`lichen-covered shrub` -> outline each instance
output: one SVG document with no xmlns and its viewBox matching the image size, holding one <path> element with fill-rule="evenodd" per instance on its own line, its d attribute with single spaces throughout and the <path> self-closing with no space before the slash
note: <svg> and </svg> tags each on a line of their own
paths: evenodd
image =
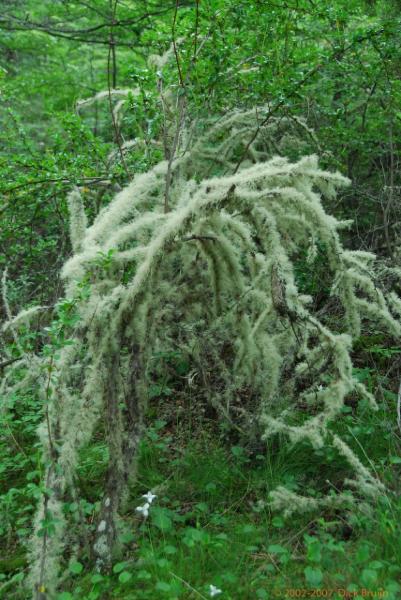
<svg viewBox="0 0 401 600">
<path fill-rule="evenodd" d="M 147 407 L 149 374 L 154 353 L 176 347 L 189 356 L 205 395 L 222 416 L 236 427 L 232 403 L 242 405 L 241 431 L 258 432 L 266 438 L 280 432 L 294 441 L 308 440 L 312 449 L 333 445 L 349 464 L 349 474 L 341 492 L 318 498 L 303 497 L 281 487 L 271 493 L 272 506 L 289 514 L 296 510 L 315 510 L 325 506 L 350 506 L 357 498 L 367 500 L 382 490 L 381 485 L 339 436 L 332 433 L 329 424 L 340 415 L 345 398 L 352 393 L 364 396 L 375 409 L 375 400 L 353 376 L 350 354 L 353 338 L 359 335 L 362 319 L 378 321 L 398 336 L 400 303 L 393 295 L 386 300 L 370 276 L 374 255 L 345 249 L 340 242 L 340 229 L 347 226 L 325 212 L 320 197 L 333 197 L 337 188 L 348 184 L 342 175 L 321 170 L 315 155 L 292 163 L 279 155 L 271 159 L 277 125 L 263 125 L 266 113 L 262 110 L 228 114 L 196 141 L 185 139 L 174 161 L 159 163 L 147 173 L 136 176 L 88 226 L 78 189 L 71 192 L 69 203 L 73 254 L 62 268 L 66 297 L 76 316 L 68 332 L 69 343 L 62 345 L 51 358 L 51 369 L 40 374 L 47 414 L 40 431 L 46 467 L 45 493 L 38 512 L 31 556 L 33 585 L 53 597 L 67 545 L 75 547 L 62 507 L 63 498 L 74 491 L 79 450 L 89 443 L 100 420 L 106 424 L 109 464 L 93 553 L 99 569 L 110 563 L 116 538 L 116 522 L 132 470 Z M 335 329 L 317 308 L 312 298 L 299 292 L 294 272 L 297 254 L 303 249 L 312 270 L 318 246 L 324 247 L 327 274 L 338 309 Z M 43 531 L 43 523 L 50 515 L 54 524 L 51 534 Z M 31 368 L 40 370 L 40 359 L 36 358 Z M 7 328 L 17 326 L 10 314 Z"/>
</svg>

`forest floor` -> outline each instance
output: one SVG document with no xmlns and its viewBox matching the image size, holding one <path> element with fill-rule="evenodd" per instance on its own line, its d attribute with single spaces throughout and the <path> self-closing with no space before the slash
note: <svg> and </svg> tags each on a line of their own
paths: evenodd
<svg viewBox="0 0 401 600">
<path fill-rule="evenodd" d="M 219 598 L 229 600 L 303 598 L 358 598 L 374 597 L 395 600 L 401 597 L 400 537 L 401 505 L 399 490 L 400 458 L 393 454 L 393 433 L 388 431 L 387 407 L 383 408 L 369 420 L 345 406 L 344 422 L 350 437 L 357 435 L 369 446 L 370 461 L 380 479 L 387 483 L 388 493 L 381 497 L 369 515 L 362 509 L 351 514 L 330 511 L 317 517 L 307 513 L 287 518 L 271 512 L 267 502 L 268 492 L 281 482 L 295 492 L 314 476 L 312 495 L 330 477 L 331 485 L 335 485 L 335 472 L 340 482 L 339 466 L 327 460 L 327 470 L 318 464 L 323 460 L 306 446 L 281 447 L 278 439 L 272 445 L 249 448 L 239 445 L 211 418 L 200 428 L 198 410 L 189 406 L 178 419 L 157 420 L 150 426 L 142 443 L 136 482 L 131 488 L 119 537 L 122 549 L 110 575 L 101 575 L 82 562 L 72 560 L 64 580 L 63 589 L 55 600 L 92 600 L 113 598 L 119 600 Z M 73 503 L 64 508 L 83 516 L 89 529 L 99 508 L 98 503 L 107 456 L 104 444 L 100 442 L 90 447 L 83 456 L 79 473 L 80 486 L 86 499 L 79 506 Z M 20 586 L 26 564 L 20 549 L 13 552 L 8 544 L 8 555 L 0 560 L 3 582 L 0 598 L 25 598 Z M 144 505 L 143 495 L 150 491 L 155 495 L 146 518 L 137 508 Z M 16 498 L 20 502 L 21 522 L 33 507 Z M 26 492 L 29 496 L 32 476 L 28 476 Z M 315 480 L 320 467 L 320 481 Z"/>
</svg>

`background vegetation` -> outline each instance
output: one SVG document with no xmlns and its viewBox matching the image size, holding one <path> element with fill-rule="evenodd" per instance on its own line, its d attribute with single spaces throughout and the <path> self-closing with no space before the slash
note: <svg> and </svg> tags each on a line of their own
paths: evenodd
<svg viewBox="0 0 401 600">
<path fill-rule="evenodd" d="M 399 266 L 400 213 L 401 67 L 401 19 L 399 2 L 390 0 L 288 0 L 222 0 L 140 1 L 122 0 L 56 1 L 4 0 L 0 17 L 0 164 L 0 269 L 8 268 L 8 297 L 13 313 L 33 303 L 52 307 L 63 294 L 58 271 L 70 253 L 66 196 L 74 185 L 80 187 L 90 221 L 137 172 L 144 172 L 171 150 L 168 104 L 160 102 L 160 92 L 183 94 L 187 113 L 195 125 L 210 115 L 224 114 L 233 109 L 267 105 L 272 117 L 306 120 L 309 130 L 302 129 L 301 143 L 290 138 L 278 151 L 292 159 L 318 152 L 323 167 L 337 169 L 353 182 L 335 201 L 326 200 L 326 210 L 337 217 L 354 219 L 346 240 L 348 247 L 376 251 L 383 265 Z M 131 491 L 131 505 L 121 537 L 124 553 L 107 576 L 94 571 L 83 550 L 71 565 L 57 600 L 111 598 L 208 598 L 215 585 L 226 599 L 291 597 L 295 590 L 333 590 L 331 597 L 362 597 L 362 590 L 386 590 L 386 598 L 401 598 L 400 475 L 401 455 L 396 406 L 400 372 L 400 343 L 380 330 L 365 329 L 353 348 L 355 374 L 375 396 L 381 409 L 372 415 L 363 402 L 345 406 L 341 433 L 388 488 L 370 517 L 332 512 L 288 519 L 271 513 L 266 495 L 279 481 L 295 491 L 307 476 L 323 481 L 326 472 L 303 444 L 292 447 L 279 438 L 269 445 L 250 444 L 221 424 L 213 410 L 182 390 L 182 378 L 190 376 L 187 363 L 174 353 L 156 357 L 158 378 L 150 386 L 149 431 L 142 443 L 137 482 Z M 24 599 L 23 584 L 27 569 L 25 552 L 35 505 L 44 485 L 40 451 L 36 433 L 44 408 L 33 391 L 2 397 L 0 459 L 0 597 Z M 66 512 L 83 514 L 89 528 L 99 510 L 99 495 L 107 457 L 102 431 L 82 458 L 79 476 L 85 503 L 65 505 Z M 305 292 L 327 297 L 325 259 L 312 274 L 305 260 L 298 263 L 298 284 Z M 26 349 L 41 349 L 55 338 L 46 316 L 38 320 L 36 331 L 26 329 L 20 341 Z M 115 88 L 127 90 L 119 122 L 112 113 L 116 100 L 109 97 L 87 106 L 78 101 Z M 146 522 L 135 509 L 150 488 L 158 492 Z M 1 349 L 3 362 L 19 356 L 18 345 L 5 337 Z M 161 69 L 156 58 L 169 48 L 175 42 L 176 57 Z M 342 466 L 333 455 L 319 458 L 341 472 Z M 146 141 L 125 152 L 123 141 L 134 138 Z M 386 278 L 382 284 L 399 290 L 399 282 Z"/>
</svg>

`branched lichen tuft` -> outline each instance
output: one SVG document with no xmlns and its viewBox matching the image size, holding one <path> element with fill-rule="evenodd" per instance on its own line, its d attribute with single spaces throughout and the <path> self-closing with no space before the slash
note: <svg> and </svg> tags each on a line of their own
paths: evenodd
<svg viewBox="0 0 401 600">
<path fill-rule="evenodd" d="M 273 120 L 264 125 L 267 109 L 232 113 L 220 119 L 169 165 L 165 161 L 139 175 L 106 206 L 88 228 L 78 190 L 70 193 L 69 202 L 73 254 L 62 269 L 67 298 L 74 304 L 78 320 L 70 330 L 70 342 L 56 354 L 49 386 L 47 423 L 41 428 L 51 500 L 43 499 L 40 516 L 49 502 L 56 517 L 54 541 L 44 545 L 37 536 L 41 520 L 39 515 L 32 550 L 34 583 L 55 590 L 59 569 L 56 561 L 64 561 L 61 509 L 64 494 L 73 487 L 80 449 L 90 443 L 99 420 L 106 425 L 110 459 L 94 549 L 99 569 L 111 562 L 116 536 L 116 523 L 138 446 L 149 396 L 147 386 L 154 353 L 179 346 L 190 358 L 204 394 L 224 420 L 250 434 L 256 430 L 264 439 L 282 433 L 294 443 L 308 441 L 312 448 L 334 447 L 348 463 L 351 474 L 340 493 L 332 491 L 325 497 L 306 497 L 280 487 L 271 493 L 272 506 L 289 514 L 297 510 L 319 510 L 327 506 L 349 507 L 357 497 L 370 498 L 383 487 L 339 436 L 331 434 L 330 425 L 341 414 L 345 399 L 351 394 L 366 397 L 374 408 L 374 399 L 353 375 L 351 358 L 352 340 L 360 333 L 364 318 L 381 323 L 394 334 L 400 335 L 400 301 L 392 295 L 389 306 L 372 278 L 373 255 L 349 250 L 342 245 L 339 232 L 346 224 L 327 214 L 320 196 L 332 197 L 336 189 L 349 183 L 342 175 L 319 169 L 317 156 L 307 156 L 293 163 L 280 156 L 272 156 L 277 144 L 277 123 Z M 324 250 L 331 295 L 338 305 L 336 328 L 316 309 L 312 297 L 299 290 L 296 273 L 297 252 L 304 250 L 310 269 L 320 248 Z M 164 210 L 165 178 L 171 168 L 169 211 Z M 232 409 L 233 399 L 242 401 L 241 411 Z M 239 169 L 238 158 L 246 146 L 247 154 Z M 249 144 L 256 126 L 260 128 L 259 135 Z M 312 410 L 298 410 L 300 403 Z M 82 285 L 87 285 L 88 293 L 82 294 Z M 57 478 L 50 476 L 57 467 Z"/>
</svg>

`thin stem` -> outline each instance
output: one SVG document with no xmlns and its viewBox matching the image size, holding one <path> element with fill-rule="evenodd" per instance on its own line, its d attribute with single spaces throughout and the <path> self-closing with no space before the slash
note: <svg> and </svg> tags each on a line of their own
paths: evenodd
<svg viewBox="0 0 401 600">
<path fill-rule="evenodd" d="M 197 51 L 198 36 L 199 30 L 199 0 L 196 0 L 196 6 L 195 11 L 196 9 L 195 20 L 195 29 L 194 46 L 193 61 L 196 61 Z"/>
<path fill-rule="evenodd" d="M 114 34 L 113 30 L 115 23 L 118 0 L 113 3 L 113 0 L 110 0 L 111 18 L 109 41 L 109 46 L 107 64 L 107 74 L 108 92 L 110 112 L 116 141 L 121 159 L 122 164 L 127 175 L 129 178 L 129 171 L 124 157 L 120 132 L 113 108 L 112 97 L 112 89 L 116 88 L 117 77 L 116 72 L 116 56 Z"/>
<path fill-rule="evenodd" d="M 182 71 L 179 58 L 176 41 L 176 27 L 178 12 L 179 4 L 179 0 L 176 0 L 175 10 L 174 12 L 172 28 L 172 40 L 174 52 L 175 57 L 179 76 L 180 86 L 185 87 Z"/>
</svg>

